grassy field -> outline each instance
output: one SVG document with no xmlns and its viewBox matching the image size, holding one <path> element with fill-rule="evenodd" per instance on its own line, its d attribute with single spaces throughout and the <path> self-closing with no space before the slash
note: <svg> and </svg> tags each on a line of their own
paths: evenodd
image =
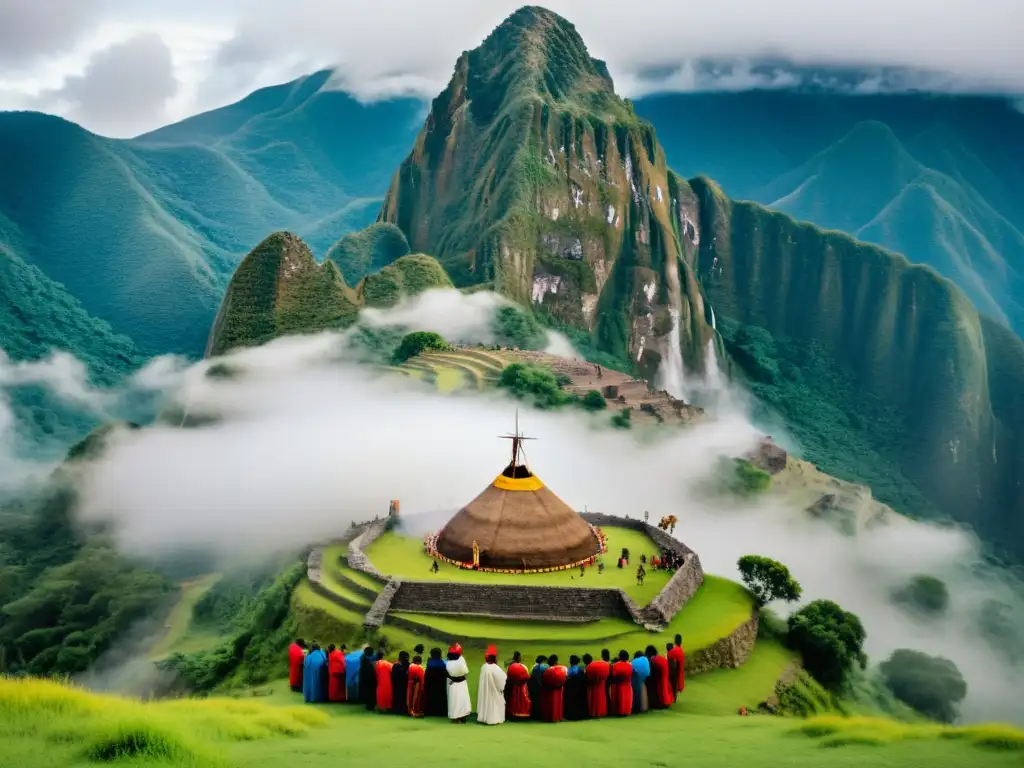
<svg viewBox="0 0 1024 768">
<path fill-rule="evenodd" d="M 221 578 L 221 574 L 207 574 L 207 575 L 181 582 L 181 596 L 168 616 L 165 627 L 165 634 L 152 647 L 149 654 L 150 659 L 161 659 L 174 652 L 190 653 L 211 649 L 223 638 L 215 633 L 194 630 L 190 625 L 194 606 L 210 588 Z"/>
<path fill-rule="evenodd" d="M 737 717 L 734 708 L 718 703 L 724 676 L 733 678 L 731 685 L 757 687 L 768 680 L 753 663 L 739 670 L 711 674 L 692 680 L 675 708 L 618 721 L 589 721 L 557 724 L 517 723 L 489 729 L 471 722 L 454 737 L 451 723 L 372 714 L 356 706 L 295 706 L 298 699 L 282 682 L 239 698 L 143 703 L 86 693 L 48 682 L 0 680 L 0 764 L 29 768 L 72 768 L 102 764 L 171 766 L 185 768 L 278 768 L 353 765 L 396 766 L 548 766 L 697 765 L 706 768 L 776 765 L 839 768 L 867 766 L 950 768 L 1020 766 L 1024 749 L 1024 733 L 1005 726 L 954 728 L 904 725 L 885 720 L 828 716 L 807 720 L 763 716 Z"/>
<path fill-rule="evenodd" d="M 651 555 L 659 551 L 654 542 L 643 533 L 623 528 L 608 527 L 603 529 L 608 539 L 608 554 L 603 557 L 606 567 L 603 574 L 598 574 L 596 567 L 586 569 L 586 575 L 581 577 L 578 570 L 531 574 L 505 574 L 463 570 L 439 561 L 440 571 L 434 575 L 430 570 L 432 559 L 424 552 L 422 540 L 389 532 L 378 538 L 365 551 L 375 567 L 383 573 L 407 580 L 434 581 L 461 581 L 473 583 L 508 583 L 529 586 L 559 586 L 621 588 L 642 606 L 648 604 L 669 580 L 671 574 L 667 571 L 648 569 L 643 586 L 638 585 L 636 579 L 636 565 L 641 554 Z M 619 570 L 614 564 L 622 547 L 629 548 L 631 566 Z"/>
</svg>

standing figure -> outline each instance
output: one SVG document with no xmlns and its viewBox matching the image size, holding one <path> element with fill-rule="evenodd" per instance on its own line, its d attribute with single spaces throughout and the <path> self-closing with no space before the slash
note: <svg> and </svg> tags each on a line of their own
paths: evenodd
<svg viewBox="0 0 1024 768">
<path fill-rule="evenodd" d="M 636 651 L 632 664 L 632 675 L 631 679 L 633 699 L 632 704 L 632 714 L 638 714 L 648 712 L 648 697 L 646 683 L 651 671 L 649 662 L 642 651 Z"/>
<path fill-rule="evenodd" d="M 412 717 L 417 718 L 424 717 L 426 708 L 425 677 L 425 671 L 422 665 L 422 656 L 418 654 L 413 658 L 408 670 L 407 694 L 406 698 L 408 714 Z"/>
<path fill-rule="evenodd" d="M 345 670 L 346 700 L 351 703 L 357 703 L 360 701 L 359 692 L 359 683 L 360 665 L 362 654 L 360 649 L 356 648 L 351 652 L 345 655 Z"/>
<path fill-rule="evenodd" d="M 374 652 L 371 646 L 366 646 L 360 659 L 358 687 L 359 685 L 359 699 L 367 711 L 373 711 L 376 707 L 377 700 L 376 693 L 377 681 Z"/>
<path fill-rule="evenodd" d="M 448 659 L 446 669 L 448 677 L 447 686 L 447 700 L 448 718 L 454 722 L 465 723 L 472 710 L 468 681 L 469 668 L 462 654 L 461 646 L 457 644 L 449 648 Z"/>
<path fill-rule="evenodd" d="M 540 654 L 536 659 L 535 665 L 532 669 L 528 685 L 529 698 L 531 707 L 531 718 L 537 720 L 541 720 L 541 703 L 542 677 L 548 666 L 546 657 Z"/>
<path fill-rule="evenodd" d="M 289 683 L 292 690 L 296 692 L 303 692 L 303 677 L 304 663 L 306 651 L 306 643 L 302 638 L 298 638 L 289 648 L 288 656 L 289 670 Z"/>
<path fill-rule="evenodd" d="M 344 702 L 346 698 L 346 678 L 345 655 L 345 646 L 337 650 L 332 643 L 328 648 L 328 672 L 329 676 L 328 691 L 328 699 L 332 702 Z"/>
<path fill-rule="evenodd" d="M 392 700 L 391 713 L 398 715 L 404 715 L 408 714 L 407 696 L 408 678 L 410 667 L 410 654 L 406 651 L 400 651 L 398 662 L 393 665 L 391 671 L 391 680 Z"/>
<path fill-rule="evenodd" d="M 633 669 L 629 659 L 628 651 L 622 649 L 618 655 L 618 660 L 611 666 L 609 690 L 610 694 L 610 708 L 609 713 L 618 716 L 629 716 L 632 710 L 633 696 L 631 684 Z"/>
<path fill-rule="evenodd" d="M 385 658 L 385 653 L 383 649 L 378 651 L 375 667 L 377 684 L 376 691 L 376 707 L 378 712 L 383 713 L 390 712 L 393 704 L 393 692 L 391 679 L 392 663 Z"/>
<path fill-rule="evenodd" d="M 608 649 L 603 649 L 600 660 L 592 661 L 589 655 L 585 655 L 583 659 L 586 664 L 585 673 L 585 678 L 587 686 L 587 700 L 588 714 L 590 718 L 597 718 L 606 716 L 608 711 L 608 700 L 606 688 L 611 669 Z"/>
<path fill-rule="evenodd" d="M 447 701 L 447 687 L 448 681 L 446 664 L 442 656 L 441 648 L 432 648 L 425 670 L 426 716 L 447 717 L 448 708 Z"/>
<path fill-rule="evenodd" d="M 327 690 L 324 684 L 323 673 L 327 660 L 326 656 L 317 643 L 312 643 L 310 650 L 304 661 L 303 688 L 304 702 L 309 703 L 319 703 L 327 700 Z"/>
<path fill-rule="evenodd" d="M 669 674 L 669 666 L 666 656 L 658 655 L 657 650 L 653 645 L 649 645 L 645 652 L 651 667 L 651 675 L 648 681 L 648 697 L 650 708 L 663 709 L 669 707 L 674 701 Z"/>
<path fill-rule="evenodd" d="M 506 673 L 497 663 L 497 648 L 492 644 L 487 649 L 485 655 L 485 662 L 481 670 L 478 693 L 478 721 L 487 725 L 502 724 L 505 720 L 506 704 L 504 694 L 507 677 Z"/>
<path fill-rule="evenodd" d="M 517 650 L 513 655 L 513 662 L 508 666 L 506 687 L 507 715 L 508 719 L 525 719 L 530 717 L 531 711 L 531 702 L 528 692 L 528 682 L 530 678 L 530 673 L 526 666 L 521 662 L 522 656 Z"/>
<path fill-rule="evenodd" d="M 554 723 L 561 722 L 564 718 L 564 689 L 566 684 L 568 671 L 566 667 L 559 664 L 557 655 L 551 655 L 548 659 L 548 667 L 544 671 L 542 675 L 541 704 L 541 716 L 544 721 Z"/>
<path fill-rule="evenodd" d="M 585 674 L 585 668 L 578 656 L 572 655 L 569 660 L 570 664 L 568 668 L 564 697 L 564 715 L 566 720 L 573 721 L 581 720 L 588 717 L 587 684 Z"/>
<path fill-rule="evenodd" d="M 681 635 L 677 634 L 674 639 L 675 641 L 674 646 L 668 652 L 667 656 L 670 667 L 670 680 L 673 692 L 676 697 L 682 692 L 685 686 L 685 653 L 683 648 Z"/>
</svg>

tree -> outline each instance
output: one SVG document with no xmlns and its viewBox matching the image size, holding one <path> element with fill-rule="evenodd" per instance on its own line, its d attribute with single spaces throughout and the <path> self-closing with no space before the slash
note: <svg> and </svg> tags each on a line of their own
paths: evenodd
<svg viewBox="0 0 1024 768">
<path fill-rule="evenodd" d="M 581 404 L 587 411 L 599 411 L 607 408 L 607 403 L 603 395 L 598 390 L 590 390 L 582 397 Z"/>
<path fill-rule="evenodd" d="M 797 601 L 803 592 L 801 586 L 791 575 L 786 566 L 770 558 L 754 555 L 747 555 L 740 558 L 737 564 L 744 582 L 754 596 L 758 610 L 773 600 Z"/>
<path fill-rule="evenodd" d="M 886 685 L 896 698 L 929 717 L 947 723 L 952 723 L 956 718 L 958 705 L 966 696 L 967 686 L 958 668 L 952 661 L 909 649 L 898 649 L 879 667 Z"/>
<path fill-rule="evenodd" d="M 936 617 L 944 613 L 948 607 L 949 599 L 948 589 L 943 581 L 930 575 L 921 574 L 911 578 L 905 586 L 896 590 L 891 594 L 894 602 L 913 612 L 926 617 Z"/>
<path fill-rule="evenodd" d="M 395 351 L 393 357 L 395 363 L 402 363 L 428 350 L 448 351 L 452 348 L 437 332 L 417 331 L 408 334 L 404 337 Z"/>
<path fill-rule="evenodd" d="M 734 475 L 730 483 L 730 489 L 735 493 L 742 496 L 752 496 L 768 488 L 771 484 L 771 475 L 744 459 L 734 459 Z"/>
<path fill-rule="evenodd" d="M 827 600 L 815 600 L 788 618 L 788 641 L 791 647 L 801 654 L 804 668 L 822 685 L 831 690 L 838 690 L 846 683 L 855 665 L 863 669 L 868 661 L 862 649 L 866 634 L 858 616 L 843 610 L 837 603 Z"/>
</svg>

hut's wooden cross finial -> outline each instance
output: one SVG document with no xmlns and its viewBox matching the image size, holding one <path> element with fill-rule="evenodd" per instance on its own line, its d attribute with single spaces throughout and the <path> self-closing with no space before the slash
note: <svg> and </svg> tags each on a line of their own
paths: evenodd
<svg viewBox="0 0 1024 768">
<path fill-rule="evenodd" d="M 514 467 L 517 466 L 519 456 L 522 450 L 521 441 L 535 439 L 537 438 L 524 436 L 519 432 L 518 413 L 518 409 L 516 409 L 515 433 L 502 436 L 498 436 L 504 439 L 508 439 L 512 440 L 512 457 L 510 466 Z"/>
</svg>

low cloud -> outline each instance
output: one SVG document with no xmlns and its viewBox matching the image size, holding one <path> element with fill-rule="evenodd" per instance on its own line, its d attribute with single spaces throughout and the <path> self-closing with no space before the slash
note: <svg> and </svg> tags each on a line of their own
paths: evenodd
<svg viewBox="0 0 1024 768">
<path fill-rule="evenodd" d="M 41 59 L 60 54 L 72 49 L 81 38 L 100 23 L 103 0 L 3 0 L 0 4 L 0 76 L 5 68 L 16 70 L 29 67 Z"/>
</svg>

